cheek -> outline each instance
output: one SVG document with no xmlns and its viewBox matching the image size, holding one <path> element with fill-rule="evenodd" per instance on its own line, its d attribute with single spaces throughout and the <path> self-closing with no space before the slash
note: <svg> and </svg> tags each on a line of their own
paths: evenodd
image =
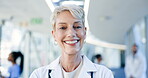
<svg viewBox="0 0 148 78">
<path fill-rule="evenodd" d="M 80 32 L 79 35 L 82 39 L 85 39 L 86 35 L 85 36 L 85 32 Z"/>
<path fill-rule="evenodd" d="M 64 35 L 60 33 L 56 33 L 55 36 L 55 40 L 58 42 L 62 40 L 63 36 Z"/>
<path fill-rule="evenodd" d="M 8 57 L 8 60 L 11 61 L 12 61 L 12 57 Z"/>
</svg>

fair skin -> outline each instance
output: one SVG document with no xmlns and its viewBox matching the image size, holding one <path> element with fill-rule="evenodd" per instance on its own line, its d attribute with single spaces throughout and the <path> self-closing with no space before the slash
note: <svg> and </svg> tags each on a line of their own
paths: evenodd
<svg viewBox="0 0 148 78">
<path fill-rule="evenodd" d="M 82 22 L 82 20 L 74 18 L 70 12 L 68 11 L 64 11 L 60 13 L 57 17 L 54 30 L 53 29 L 52 34 L 55 40 L 61 48 L 62 50 L 62 55 L 60 59 L 60 62 L 63 68 L 66 72 L 70 72 L 76 69 L 79 65 L 82 59 L 81 54 L 80 56 L 80 51 L 83 45 L 85 37 L 86 37 L 86 28 Z"/>
</svg>

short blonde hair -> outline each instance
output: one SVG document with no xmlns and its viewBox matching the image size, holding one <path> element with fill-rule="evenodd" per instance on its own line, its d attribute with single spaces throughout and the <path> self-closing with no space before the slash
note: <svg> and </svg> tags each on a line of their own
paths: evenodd
<svg viewBox="0 0 148 78">
<path fill-rule="evenodd" d="M 56 7 L 50 18 L 50 21 L 53 27 L 54 30 L 55 27 L 56 19 L 59 14 L 64 11 L 69 11 L 72 15 L 74 17 L 78 19 L 82 20 L 84 26 L 85 18 L 84 10 L 80 7 L 76 5 L 62 5 L 57 7 Z"/>
</svg>

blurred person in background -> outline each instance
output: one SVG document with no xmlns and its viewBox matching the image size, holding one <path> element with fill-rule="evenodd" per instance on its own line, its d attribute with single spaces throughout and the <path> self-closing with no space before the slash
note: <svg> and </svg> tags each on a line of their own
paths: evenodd
<svg viewBox="0 0 148 78">
<path fill-rule="evenodd" d="M 53 27 L 52 34 L 56 42 L 57 42 L 61 49 L 61 56 L 54 61 L 50 64 L 46 66 L 41 67 L 33 71 L 33 72 L 30 77 L 31 78 L 113 78 L 113 74 L 112 73 L 109 69 L 104 66 L 95 64 L 90 61 L 85 55 L 81 55 L 81 50 L 84 43 L 84 41 L 86 37 L 86 28 L 84 24 L 85 20 L 84 20 L 85 15 L 83 10 L 81 7 L 74 5 L 64 5 L 57 7 L 54 11 L 52 16 L 51 17 L 51 22 Z"/>
<path fill-rule="evenodd" d="M 96 56 L 95 54 L 95 57 L 97 61 L 97 63 L 103 65 L 102 61 L 103 59 L 101 54 L 97 54 Z"/>
<path fill-rule="evenodd" d="M 8 62 L 9 60 L 12 64 L 13 65 L 8 68 L 9 76 L 10 77 L 1 77 L 4 78 L 19 78 L 21 74 L 23 71 L 23 66 L 24 58 L 23 54 L 19 51 L 19 52 L 12 51 L 9 55 L 8 58 Z M 18 59 L 19 56 L 21 59 L 20 64 L 17 64 L 16 60 Z"/>
<path fill-rule="evenodd" d="M 131 55 L 127 56 L 125 64 L 125 70 L 126 78 L 147 78 L 146 75 L 146 60 L 145 56 L 141 54 L 141 53 L 138 49 L 138 47 L 135 43 L 132 47 L 132 51 Z"/>
</svg>

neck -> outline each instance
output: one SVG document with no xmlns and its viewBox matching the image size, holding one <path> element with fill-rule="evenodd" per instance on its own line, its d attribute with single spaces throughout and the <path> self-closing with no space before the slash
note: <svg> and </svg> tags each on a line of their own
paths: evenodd
<svg viewBox="0 0 148 78">
<path fill-rule="evenodd" d="M 16 62 L 12 62 L 12 65 L 16 64 Z"/>
<path fill-rule="evenodd" d="M 79 65 L 80 64 L 82 59 L 80 54 L 79 53 L 77 54 L 70 55 L 66 54 L 62 54 L 61 59 L 60 57 L 60 61 L 61 65 L 66 72 L 71 72 L 75 70 Z"/>
</svg>

